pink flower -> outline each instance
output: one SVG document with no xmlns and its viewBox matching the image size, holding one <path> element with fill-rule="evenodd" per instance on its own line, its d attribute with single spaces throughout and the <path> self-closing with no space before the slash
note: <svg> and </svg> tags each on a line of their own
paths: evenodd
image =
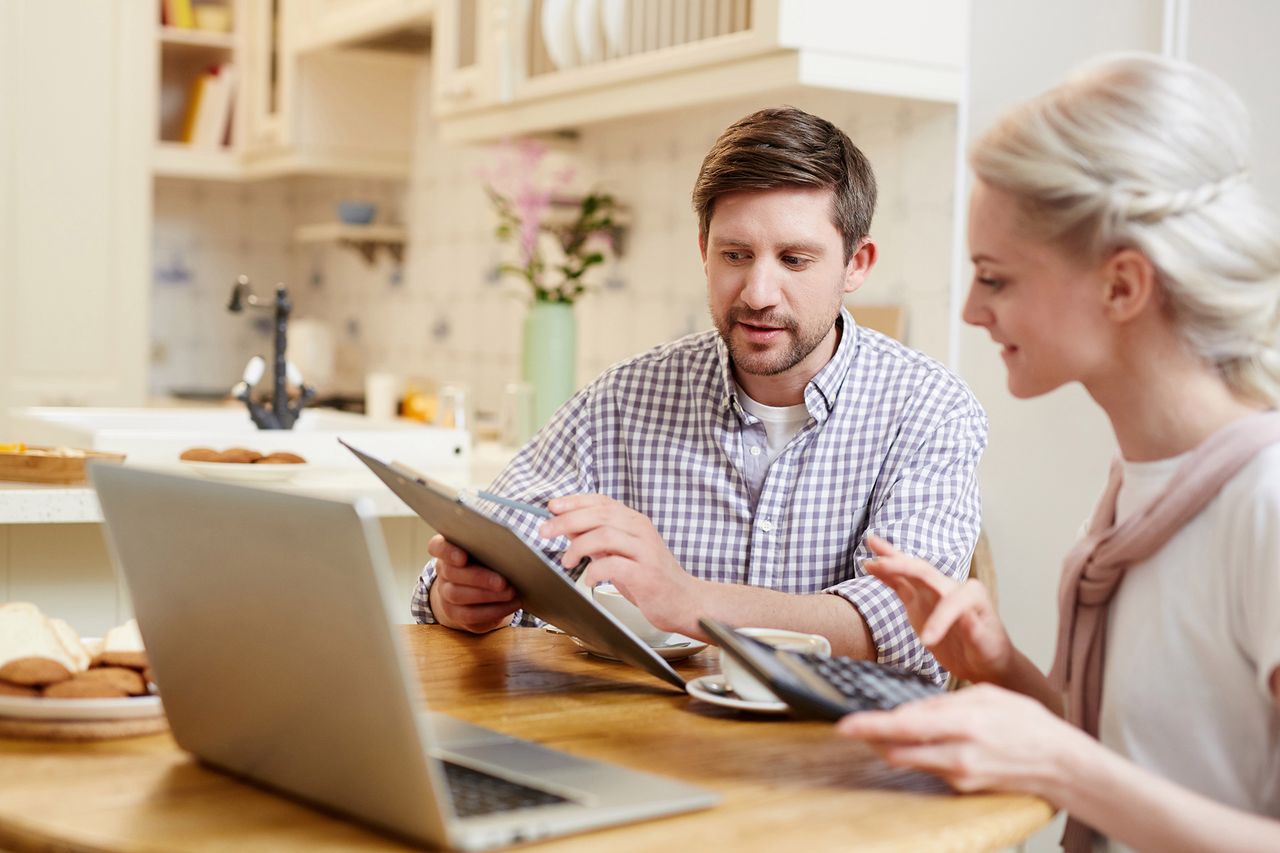
<svg viewBox="0 0 1280 853">
<path fill-rule="evenodd" d="M 513 206 L 520 223 L 520 247 L 524 261 L 527 265 L 533 258 L 536 251 L 538 235 L 541 230 L 543 221 L 551 205 L 551 194 L 547 191 L 538 189 L 531 185 L 526 185 L 513 200 Z"/>
</svg>

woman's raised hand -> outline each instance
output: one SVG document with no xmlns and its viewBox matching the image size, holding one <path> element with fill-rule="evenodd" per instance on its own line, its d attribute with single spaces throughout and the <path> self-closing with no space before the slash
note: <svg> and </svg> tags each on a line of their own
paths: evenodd
<svg viewBox="0 0 1280 853">
<path fill-rule="evenodd" d="M 1012 666 L 1015 650 L 984 585 L 972 579 L 962 584 L 948 578 L 927 562 L 896 550 L 887 540 L 869 534 L 864 541 L 877 557 L 864 563 L 864 570 L 890 587 L 903 602 L 912 627 L 941 666 L 957 677 L 976 682 L 989 681 L 1000 683 Z"/>
</svg>

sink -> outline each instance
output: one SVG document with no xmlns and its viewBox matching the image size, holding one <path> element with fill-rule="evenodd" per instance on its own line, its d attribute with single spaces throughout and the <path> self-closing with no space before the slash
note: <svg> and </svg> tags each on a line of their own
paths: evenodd
<svg viewBox="0 0 1280 853">
<path fill-rule="evenodd" d="M 449 481 L 466 472 L 471 462 L 471 441 L 467 431 L 428 426 L 405 420 L 385 421 L 333 410 L 305 409 L 292 431 L 258 430 L 244 408 L 133 408 L 37 407 L 11 409 L 10 424 L 14 436 L 28 443 L 113 451 L 127 454 L 129 463 L 176 465 L 180 452 L 196 445 L 221 449 L 240 445 L 266 453 L 283 449 L 300 454 L 317 467 L 365 469 L 357 458 L 336 442 L 339 436 L 364 451 L 384 459 L 400 461 L 419 470 Z"/>
</svg>

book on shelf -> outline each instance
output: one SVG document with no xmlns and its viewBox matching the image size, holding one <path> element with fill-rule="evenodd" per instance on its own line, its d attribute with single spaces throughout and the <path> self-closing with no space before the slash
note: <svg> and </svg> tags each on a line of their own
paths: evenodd
<svg viewBox="0 0 1280 853">
<path fill-rule="evenodd" d="M 236 69 L 231 63 L 225 63 L 212 67 L 193 79 L 182 129 L 181 141 L 194 147 L 213 149 L 221 147 L 228 139 L 231 124 L 237 79 Z"/>
<path fill-rule="evenodd" d="M 195 18 L 192 0 L 161 0 L 162 24 L 172 27 L 186 29 L 191 29 L 195 27 Z"/>
</svg>

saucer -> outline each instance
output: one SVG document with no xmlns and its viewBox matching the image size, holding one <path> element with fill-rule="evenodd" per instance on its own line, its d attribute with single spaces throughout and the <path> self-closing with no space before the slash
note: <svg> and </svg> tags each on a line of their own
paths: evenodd
<svg viewBox="0 0 1280 853">
<path fill-rule="evenodd" d="M 723 685 L 723 674 L 716 673 L 689 680 L 686 685 L 687 693 L 695 699 L 728 708 L 762 714 L 786 714 L 790 709 L 786 703 L 779 701 L 753 701 L 740 698 L 735 694 L 723 695 L 712 692 L 703 685 L 709 683 Z"/>
<path fill-rule="evenodd" d="M 707 644 L 703 642 L 694 640 L 679 634 L 673 634 L 670 641 L 662 646 L 649 646 L 652 650 L 665 660 L 670 661 L 682 660 L 698 653 L 707 648 Z M 607 660 L 618 661 L 619 659 L 607 651 L 595 648 L 576 637 L 570 636 L 571 640 L 589 654 Z"/>
</svg>

